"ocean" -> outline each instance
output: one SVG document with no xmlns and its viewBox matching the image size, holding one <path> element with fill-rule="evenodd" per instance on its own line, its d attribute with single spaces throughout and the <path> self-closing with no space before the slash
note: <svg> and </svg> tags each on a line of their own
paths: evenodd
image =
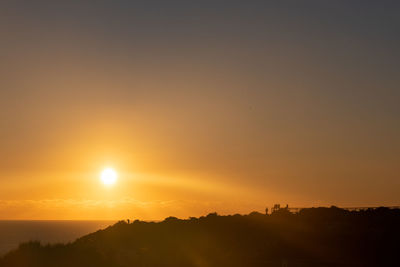
<svg viewBox="0 0 400 267">
<path fill-rule="evenodd" d="M 40 241 L 44 244 L 51 243 L 64 243 L 71 242 L 82 236 L 107 227 L 115 223 L 116 221 L 58 221 L 14 221 L 8 220 L 4 221 L 0 220 L 0 256 L 1 256 L 10 251 L 17 248 L 20 243 L 30 241 Z"/>
</svg>

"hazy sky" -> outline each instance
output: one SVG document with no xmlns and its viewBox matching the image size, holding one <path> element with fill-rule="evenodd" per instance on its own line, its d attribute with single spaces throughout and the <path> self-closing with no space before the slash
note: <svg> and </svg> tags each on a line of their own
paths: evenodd
<svg viewBox="0 0 400 267">
<path fill-rule="evenodd" d="M 126 218 L 159 219 L 171 215 L 182 217 L 203 215 L 209 212 L 229 213 L 259 211 L 275 203 L 303 206 L 329 205 L 356 206 L 400 205 L 400 1 L 163 1 L 0 1 L 0 219 L 113 219 Z M 113 166 L 119 173 L 118 183 L 107 189 L 99 181 L 99 173 L 106 166 Z"/>
</svg>

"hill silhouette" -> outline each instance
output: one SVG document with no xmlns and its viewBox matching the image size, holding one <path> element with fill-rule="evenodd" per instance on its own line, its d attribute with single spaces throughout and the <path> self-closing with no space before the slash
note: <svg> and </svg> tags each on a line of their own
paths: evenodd
<svg viewBox="0 0 400 267">
<path fill-rule="evenodd" d="M 220 216 L 214 213 L 198 218 L 180 219 L 170 217 L 161 222 L 146 222 L 137 220 L 133 222 L 121 221 L 112 226 L 80 238 L 70 244 L 43 245 L 38 242 L 22 243 L 17 250 L 10 252 L 0 259 L 0 267 L 19 266 L 46 267 L 83 266 L 244 266 L 399 266 L 398 251 L 400 236 L 400 209 L 381 208 L 353 211 L 333 207 L 303 209 L 296 213 L 291 213 L 287 208 L 274 210 L 271 214 L 251 213 L 247 215 L 238 215 Z"/>
</svg>

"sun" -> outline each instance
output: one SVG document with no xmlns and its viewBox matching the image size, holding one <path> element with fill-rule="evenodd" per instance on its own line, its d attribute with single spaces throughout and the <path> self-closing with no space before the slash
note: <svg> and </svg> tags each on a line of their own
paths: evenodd
<svg viewBox="0 0 400 267">
<path fill-rule="evenodd" d="M 110 186 L 116 183 L 118 176 L 117 172 L 113 169 L 111 168 L 107 168 L 102 171 L 100 176 L 101 180 L 104 185 Z"/>
</svg>

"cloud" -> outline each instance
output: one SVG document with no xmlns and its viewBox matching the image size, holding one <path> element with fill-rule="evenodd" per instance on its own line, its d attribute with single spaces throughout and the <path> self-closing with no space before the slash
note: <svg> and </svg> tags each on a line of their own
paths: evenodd
<svg viewBox="0 0 400 267">
<path fill-rule="evenodd" d="M 0 201 L 0 219 L 61 219 L 98 220 L 109 219 L 114 220 L 125 219 L 160 220 L 170 216 L 185 218 L 192 216 L 201 216 L 216 211 L 223 214 L 240 212 L 246 213 L 256 209 L 260 211 L 264 208 L 262 203 L 258 204 L 241 202 L 240 204 L 233 201 L 208 201 L 186 200 L 172 200 L 142 201 L 132 198 L 122 198 L 113 200 L 79 199 L 51 199 L 29 200 L 4 200 Z M 1 214 L 7 214 L 7 217 L 2 218 Z"/>
</svg>

